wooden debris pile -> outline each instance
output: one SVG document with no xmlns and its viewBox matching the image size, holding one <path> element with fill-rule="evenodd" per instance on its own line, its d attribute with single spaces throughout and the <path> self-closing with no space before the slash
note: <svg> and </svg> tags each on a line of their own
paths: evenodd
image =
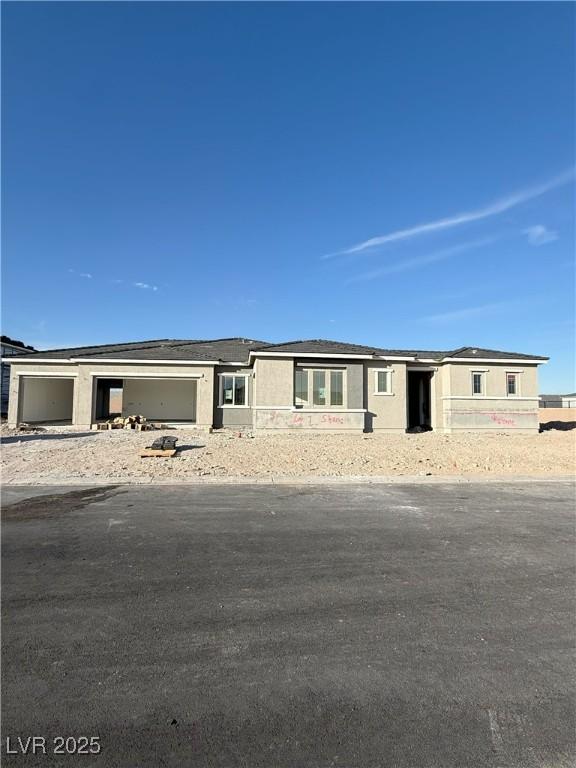
<svg viewBox="0 0 576 768">
<path fill-rule="evenodd" d="M 132 429 L 138 431 L 143 431 L 156 428 L 154 424 L 148 423 L 146 417 L 138 414 L 125 417 L 118 416 L 103 423 L 99 423 L 96 427 L 100 430 L 121 429 Z"/>
</svg>

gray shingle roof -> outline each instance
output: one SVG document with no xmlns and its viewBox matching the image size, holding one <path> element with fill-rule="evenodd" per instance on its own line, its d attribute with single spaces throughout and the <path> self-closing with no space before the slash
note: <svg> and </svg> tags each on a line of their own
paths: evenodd
<svg viewBox="0 0 576 768">
<path fill-rule="evenodd" d="M 206 341 L 172 342 L 152 346 L 99 352 L 100 353 L 90 355 L 90 359 L 147 360 L 164 360 L 183 361 L 198 360 L 228 362 L 248 362 L 251 349 L 266 347 L 266 342 L 239 338 Z"/>
<path fill-rule="evenodd" d="M 61 349 L 36 352 L 25 357 L 35 359 L 60 359 L 64 360 L 88 358 L 96 360 L 112 359 L 117 360 L 172 360 L 176 361 L 188 360 L 232 362 L 248 362 L 250 351 L 255 348 L 264 348 L 267 343 L 263 341 L 239 338 L 212 340 L 183 340 L 165 339 Z"/>
<path fill-rule="evenodd" d="M 395 357 L 408 357 L 439 360 L 446 357 L 459 358 L 525 359 L 548 360 L 546 357 L 470 347 L 463 347 L 451 351 L 409 350 L 388 349 L 324 339 L 300 340 L 274 344 L 262 341 L 237 337 L 228 339 L 202 340 L 162 339 L 31 352 L 25 356 L 28 360 L 89 358 L 96 360 L 119 360 L 198 361 L 240 362 L 248 363 L 251 351 L 300 355 L 356 355 Z"/>
<path fill-rule="evenodd" d="M 513 352 L 507 352 L 496 350 L 472 347 L 463 347 L 445 354 L 448 356 L 456 358 L 469 358 L 476 357 L 481 358 L 504 359 L 528 359 L 549 360 L 545 357 Z"/>
<path fill-rule="evenodd" d="M 549 358 L 518 353 L 508 352 L 471 347 L 462 347 L 455 350 L 434 351 L 428 350 L 409 350 L 387 349 L 320 339 L 314 340 L 304 340 L 288 342 L 280 344 L 268 345 L 264 351 L 268 353 L 276 352 L 280 353 L 309 354 L 327 354 L 372 355 L 390 357 L 411 357 L 429 359 L 442 359 L 446 357 L 461 358 L 471 357 L 501 359 L 532 359 L 545 360 Z"/>
</svg>

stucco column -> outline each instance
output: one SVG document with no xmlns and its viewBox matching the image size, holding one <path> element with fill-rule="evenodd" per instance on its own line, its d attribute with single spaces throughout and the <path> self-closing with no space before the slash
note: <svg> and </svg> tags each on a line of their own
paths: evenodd
<svg viewBox="0 0 576 768">
<path fill-rule="evenodd" d="M 198 379 L 197 388 L 196 425 L 203 427 L 213 427 L 214 401 L 214 367 L 203 369 L 203 376 Z"/>
<path fill-rule="evenodd" d="M 94 380 L 89 371 L 89 366 L 80 365 L 78 369 L 78 375 L 75 381 L 74 401 L 73 422 L 75 426 L 85 427 L 89 427 L 92 422 L 92 416 L 93 384 Z"/>
<path fill-rule="evenodd" d="M 8 425 L 13 428 L 17 426 L 19 405 L 21 379 L 17 371 L 15 371 L 13 366 L 11 366 L 9 392 L 8 415 Z"/>
</svg>

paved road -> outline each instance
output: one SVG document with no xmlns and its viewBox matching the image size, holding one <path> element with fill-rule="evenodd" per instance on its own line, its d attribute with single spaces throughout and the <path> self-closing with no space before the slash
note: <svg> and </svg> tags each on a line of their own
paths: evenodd
<svg viewBox="0 0 576 768">
<path fill-rule="evenodd" d="M 385 768 L 567 768 L 574 765 L 574 490 L 566 483 L 533 484 L 184 487 L 51 488 L 6 492 L 3 529 L 3 753 L 7 737 L 44 735 L 52 752 L 54 736 L 100 736 L 101 756 L 5 757 L 5 764 L 83 766 L 245 766 L 249 768 Z"/>
</svg>

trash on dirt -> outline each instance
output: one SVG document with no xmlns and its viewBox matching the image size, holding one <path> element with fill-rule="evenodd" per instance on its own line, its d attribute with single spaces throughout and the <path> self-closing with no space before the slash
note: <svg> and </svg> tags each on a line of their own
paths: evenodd
<svg viewBox="0 0 576 768">
<path fill-rule="evenodd" d="M 152 457 L 156 456 L 163 457 L 173 457 L 177 452 L 176 443 L 179 438 L 172 436 L 162 436 L 153 441 L 152 445 L 147 447 L 141 451 L 141 457 Z"/>
</svg>

